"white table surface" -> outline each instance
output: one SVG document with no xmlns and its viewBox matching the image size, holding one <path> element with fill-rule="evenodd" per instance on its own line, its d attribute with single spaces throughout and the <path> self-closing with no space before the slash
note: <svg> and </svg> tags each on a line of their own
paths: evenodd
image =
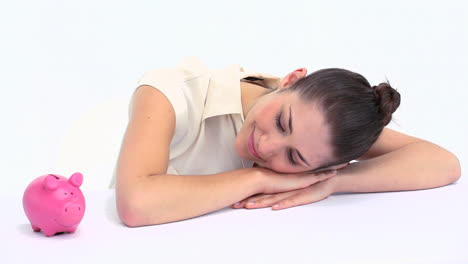
<svg viewBox="0 0 468 264">
<path fill-rule="evenodd" d="M 76 233 L 45 237 L 42 232 L 38 233 L 33 232 L 22 208 L 22 194 L 0 196 L 0 206 L 3 211 L 0 240 L 1 246 L 0 263 L 195 263 L 380 263 L 468 263 L 468 185 L 460 181 L 445 187 L 426 190 L 402 192 L 348 194 L 335 194 L 317 203 L 276 211 L 267 208 L 250 210 L 226 208 L 206 215 L 178 222 L 129 229 L 119 221 L 116 211 L 114 190 L 84 191 L 87 204 L 86 213 Z"/>
</svg>

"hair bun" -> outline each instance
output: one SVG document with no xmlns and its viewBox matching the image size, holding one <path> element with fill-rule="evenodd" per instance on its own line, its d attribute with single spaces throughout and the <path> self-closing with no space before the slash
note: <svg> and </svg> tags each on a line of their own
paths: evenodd
<svg viewBox="0 0 468 264">
<path fill-rule="evenodd" d="M 379 107 L 379 111 L 383 116 L 383 122 L 385 126 L 391 121 L 392 115 L 400 105 L 400 95 L 398 91 L 391 87 L 389 83 L 382 82 L 377 86 L 372 86 L 373 92 L 376 99 L 376 103 Z"/>
</svg>

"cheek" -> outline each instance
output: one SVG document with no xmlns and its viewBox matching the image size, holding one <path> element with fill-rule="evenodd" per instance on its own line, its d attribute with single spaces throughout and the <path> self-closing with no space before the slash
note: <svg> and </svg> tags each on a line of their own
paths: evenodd
<svg viewBox="0 0 468 264">
<path fill-rule="evenodd" d="M 286 166 L 285 167 L 281 160 L 278 161 L 272 160 L 270 168 L 271 169 L 278 172 L 283 173 L 288 173 L 289 171 Z"/>
<path fill-rule="evenodd" d="M 270 127 L 275 124 L 275 118 L 277 113 L 278 107 L 274 104 L 264 104 L 266 105 L 259 106 L 256 110 L 254 114 L 254 120 L 253 120 L 256 124 L 258 126 L 262 129 L 265 129 Z"/>
<path fill-rule="evenodd" d="M 269 104 L 265 105 L 261 108 L 260 108 L 258 112 L 258 116 L 261 116 L 262 119 L 266 119 L 268 117 L 272 117 L 275 115 L 277 106 L 273 104 Z"/>
</svg>

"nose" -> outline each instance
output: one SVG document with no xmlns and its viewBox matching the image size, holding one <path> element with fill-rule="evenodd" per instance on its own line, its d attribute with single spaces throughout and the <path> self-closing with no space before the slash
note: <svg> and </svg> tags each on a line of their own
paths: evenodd
<svg viewBox="0 0 468 264">
<path fill-rule="evenodd" d="M 280 136 L 276 135 L 272 135 L 264 134 L 260 136 L 257 148 L 257 153 L 264 159 L 270 159 L 277 154 L 284 144 L 284 141 Z"/>
<path fill-rule="evenodd" d="M 81 213 L 81 207 L 82 206 L 75 204 L 69 206 L 64 209 L 66 213 L 67 213 L 72 217 L 76 217 L 80 215 Z"/>
<path fill-rule="evenodd" d="M 80 204 L 69 203 L 67 204 L 66 204 L 62 210 L 61 215 L 59 219 L 60 223 L 66 226 L 70 226 L 76 224 L 80 222 L 84 214 L 84 206 Z"/>
</svg>

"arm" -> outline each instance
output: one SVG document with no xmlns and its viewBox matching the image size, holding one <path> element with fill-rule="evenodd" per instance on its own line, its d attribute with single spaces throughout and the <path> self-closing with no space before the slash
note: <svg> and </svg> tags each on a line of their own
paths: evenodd
<svg viewBox="0 0 468 264">
<path fill-rule="evenodd" d="M 167 175 L 170 142 L 173 136 L 175 127 L 175 117 L 174 110 L 171 104 L 161 92 L 153 87 L 143 85 L 136 90 L 132 97 L 133 103 L 129 120 L 122 144 L 117 164 L 116 193 L 116 199 L 119 216 L 124 223 L 129 226 L 136 226 L 156 224 L 184 219 L 204 214 L 224 207 L 234 202 L 254 194 L 258 191 L 257 176 L 250 168 L 212 175 Z"/>
<path fill-rule="evenodd" d="M 379 138 L 369 151 L 355 162 L 338 171 L 337 177 L 329 180 L 333 185 L 334 192 L 373 192 L 396 191 L 425 189 L 443 186 L 458 180 L 461 175 L 460 163 L 455 155 L 445 149 L 430 142 L 406 135 L 384 127 L 384 130 Z"/>
<path fill-rule="evenodd" d="M 235 202 L 260 192 L 271 193 L 303 188 L 316 182 L 330 178 L 332 175 L 319 175 L 279 174 L 270 170 L 261 168 L 249 168 L 236 170 L 210 175 L 167 175 L 170 142 L 174 133 L 175 119 L 174 110 L 168 100 L 160 91 L 150 86 L 140 86 L 134 93 L 130 119 L 124 137 L 117 164 L 116 195 L 117 208 L 120 219 L 129 227 L 159 224 L 191 218 L 226 207 Z"/>
<path fill-rule="evenodd" d="M 222 173 L 209 175 L 170 175 L 164 174 L 160 175 L 148 176 L 141 180 L 137 186 L 134 186 L 134 191 L 139 194 L 129 203 L 125 209 L 121 208 L 122 213 L 121 218 L 126 225 L 131 227 L 160 224 L 187 219 L 209 213 L 225 207 L 244 198 L 258 193 L 259 179 L 251 169 L 242 169 Z"/>
<path fill-rule="evenodd" d="M 356 159 L 360 162 L 354 162 L 339 170 L 336 176 L 324 181 L 309 186 L 300 190 L 296 190 L 271 194 L 256 195 L 241 201 L 239 205 L 233 205 L 233 208 L 259 208 L 272 206 L 274 210 L 287 208 L 295 206 L 317 202 L 336 192 L 380 192 L 424 189 L 437 187 L 449 184 L 457 180 L 461 174 L 459 161 L 452 153 L 432 143 L 385 128 L 378 140 L 363 157 Z M 255 203 L 249 205 L 249 201 Z"/>
</svg>

